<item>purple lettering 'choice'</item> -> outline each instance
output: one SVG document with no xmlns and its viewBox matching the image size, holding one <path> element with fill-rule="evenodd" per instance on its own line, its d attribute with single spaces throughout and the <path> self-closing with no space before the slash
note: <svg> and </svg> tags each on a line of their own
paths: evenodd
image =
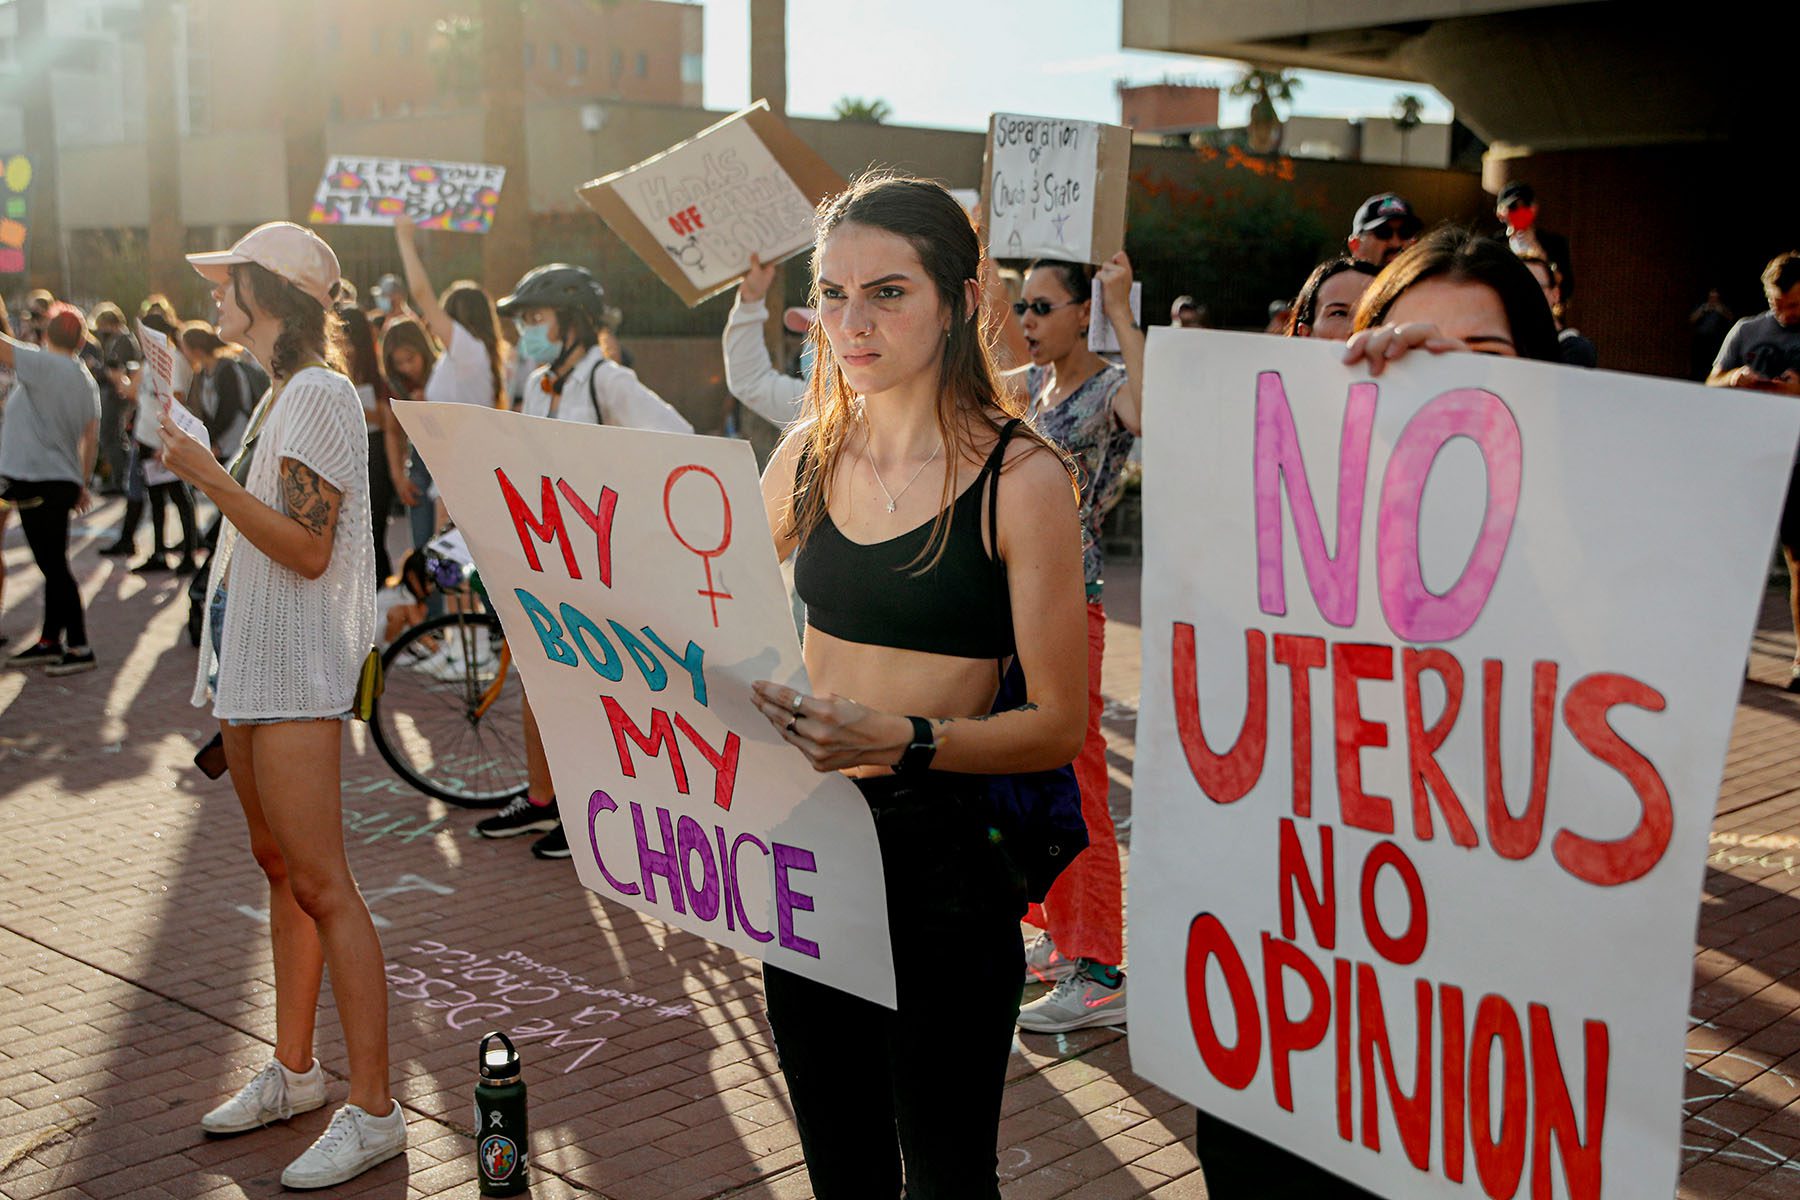
<svg viewBox="0 0 1800 1200">
<path fill-rule="evenodd" d="M 596 862 L 601 872 L 611 886 L 623 895 L 637 895 L 639 891 L 637 885 L 624 882 L 613 876 L 604 863 L 594 830 L 597 817 L 601 812 L 617 812 L 617 805 L 605 791 L 595 790 L 590 797 L 587 814 L 587 832 Z"/>
<path fill-rule="evenodd" d="M 682 878 L 688 902 L 695 916 L 704 921 L 711 921 L 717 917 L 721 904 L 719 871 L 712 854 L 711 843 L 703 827 L 693 817 L 683 814 L 677 822 L 677 839 Z M 702 864 L 701 883 L 697 888 L 691 867 L 696 852 L 700 857 Z"/>
<path fill-rule="evenodd" d="M 797 935 L 794 930 L 793 911 L 814 911 L 812 896 L 793 890 L 788 879 L 788 870 L 816 872 L 816 858 L 811 851 L 777 843 L 774 847 L 774 867 L 776 903 L 780 944 L 785 948 L 816 958 L 821 957 L 817 943 Z"/>
<path fill-rule="evenodd" d="M 662 850 L 653 850 L 649 845 L 642 806 L 634 801 L 631 806 L 645 900 L 650 903 L 657 903 L 657 897 L 652 876 L 661 875 L 667 882 L 670 894 L 668 903 L 678 913 L 685 915 L 686 908 L 683 898 L 683 884 L 675 850 L 676 840 L 668 810 L 659 808 L 657 814 L 662 844 Z"/>
<path fill-rule="evenodd" d="M 773 940 L 774 934 L 768 931 L 759 929 L 752 924 L 742 904 L 741 888 L 734 885 L 733 896 L 737 919 L 747 934 L 762 944 Z M 730 856 L 730 876 L 734 881 L 742 876 L 738 866 L 738 853 L 745 842 L 751 843 L 766 857 L 770 855 L 770 848 L 752 833 L 740 833 L 732 845 Z"/>
<path fill-rule="evenodd" d="M 1258 549 L 1260 606 L 1266 614 L 1286 614 L 1281 493 L 1285 487 L 1308 584 L 1321 617 L 1331 624 L 1348 629 L 1356 619 L 1361 524 L 1374 415 L 1378 390 L 1373 383 L 1354 384 L 1349 389 L 1340 440 L 1336 546 L 1335 554 L 1328 552 L 1298 440 L 1294 419 L 1279 373 L 1270 371 L 1258 373 L 1253 477 Z"/>
<path fill-rule="evenodd" d="M 1400 639 L 1417 644 L 1444 642 L 1460 637 L 1474 624 L 1492 591 L 1509 541 L 1521 492 L 1523 443 L 1515 417 L 1497 395 L 1481 389 L 1467 388 L 1448 391 L 1429 401 L 1408 421 L 1387 463 L 1377 516 L 1377 572 L 1382 609 L 1389 626 Z M 1480 451 L 1486 467 L 1487 504 L 1475 547 L 1458 581 L 1443 595 L 1432 594 L 1423 580 L 1418 537 L 1422 498 L 1433 462 L 1446 444 L 1457 436 L 1471 439 Z"/>
</svg>

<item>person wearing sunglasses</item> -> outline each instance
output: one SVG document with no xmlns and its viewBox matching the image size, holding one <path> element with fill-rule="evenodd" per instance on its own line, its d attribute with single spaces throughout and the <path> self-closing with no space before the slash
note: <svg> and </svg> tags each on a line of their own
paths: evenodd
<svg viewBox="0 0 1800 1200">
<path fill-rule="evenodd" d="M 1386 265 L 1417 240 L 1424 226 L 1407 200 L 1392 192 L 1370 196 L 1358 209 L 1347 244 L 1350 257 L 1367 262 L 1379 268 Z"/>
<path fill-rule="evenodd" d="M 1105 628 L 1101 526 L 1123 492 L 1124 469 L 1141 426 L 1141 391 L 1144 337 L 1129 312 L 1132 266 L 1123 251 L 1099 267 L 1054 260 L 1037 260 L 1026 272 L 1020 301 L 1014 304 L 1031 362 L 1008 376 L 1035 429 L 1069 456 L 1078 473 L 1088 636 L 1088 713 L 1083 748 L 1073 764 L 1090 841 L 1054 884 L 1043 903 L 1030 906 L 1025 920 L 1043 931 L 1026 946 L 1026 982 L 1055 983 L 1053 990 L 1022 1008 L 1017 1023 L 1025 1032 L 1054 1033 L 1124 1021 L 1122 874 L 1115 829 L 1110 815 L 1100 687 Z M 1088 333 L 1097 279 L 1106 317 L 1117 331 L 1124 366 L 1112 364 L 1088 348 Z"/>
</svg>

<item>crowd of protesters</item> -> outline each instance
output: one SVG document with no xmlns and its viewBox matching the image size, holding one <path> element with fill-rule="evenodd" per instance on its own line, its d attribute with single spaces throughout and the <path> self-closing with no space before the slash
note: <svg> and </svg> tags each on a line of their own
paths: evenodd
<svg viewBox="0 0 1800 1200">
<path fill-rule="evenodd" d="M 756 702 L 781 735 L 822 769 L 844 769 L 878 814 L 901 994 L 891 1013 L 769 967 L 769 1012 L 817 1195 L 863 1195 L 872 1174 L 906 1178 L 919 1195 L 995 1195 L 993 1149 L 1012 1030 L 1053 1034 L 1126 1020 L 1123 886 L 1101 722 L 1105 632 L 1103 522 L 1120 496 L 1144 417 L 1143 334 L 1131 316 L 1132 265 L 1123 252 L 1098 265 L 1042 259 L 1010 273 L 985 260 L 969 215 L 936 183 L 871 174 L 821 208 L 811 303 L 783 314 L 797 343 L 778 366 L 762 340 L 774 270 L 753 259 L 722 333 L 726 387 L 748 409 L 786 429 L 763 483 L 777 553 L 794 559 L 813 694 L 758 683 Z M 100 494 L 124 496 L 123 521 L 100 554 L 135 559 L 145 517 L 152 528 L 137 575 L 195 576 L 196 699 L 220 720 L 217 747 L 244 809 L 252 853 L 267 876 L 279 1003 L 276 1056 L 203 1124 L 212 1133 L 248 1130 L 325 1102 L 311 1035 L 321 970 L 330 963 L 350 1059 L 351 1101 L 283 1179 L 302 1188 L 341 1182 L 405 1148 L 404 1123 L 389 1091 L 380 946 L 329 813 L 363 656 L 442 604 L 421 577 L 422 552 L 447 526 L 435 481 L 394 416 L 392 400 L 473 405 L 574 422 L 689 433 L 692 425 L 626 367 L 600 281 L 578 265 L 545 264 L 497 300 L 471 280 L 435 288 L 409 220 L 395 227 L 403 274 L 382 276 L 363 308 L 323 239 L 300 226 L 271 222 L 224 251 L 189 257 L 214 287 L 211 320 L 185 322 L 164 295 L 144 300 L 136 320 L 178 349 L 169 379 L 155 379 L 119 305 L 80 310 L 44 292 L 26 297 L 23 338 L 0 325 L 0 379 L 10 392 L 0 425 L 0 535 L 15 508 L 44 583 L 42 635 L 7 662 L 65 676 L 96 667 L 69 555 L 71 524 Z M 1597 348 L 1568 323 L 1574 276 L 1569 241 L 1539 227 L 1536 193 L 1517 183 L 1500 193 L 1495 234 L 1426 224 L 1399 194 L 1373 195 L 1356 210 L 1343 248 L 1270 308 L 1268 333 L 1343 342 L 1345 363 L 1374 377 L 1408 354 L 1466 351 L 1594 367 Z M 974 802 L 946 780 L 1072 763 L 1089 845 L 1033 905 L 972 825 L 965 839 L 942 823 Z M 1763 274 L 1770 310 L 1724 331 L 1707 383 L 1800 394 L 1800 255 L 1782 255 Z M 530 775 L 524 795 L 474 827 L 485 838 L 534 834 L 538 858 L 569 858 L 538 724 L 526 702 L 519 734 Z M 867 1103 L 868 1064 L 844 1065 L 840 1038 L 877 1024 L 884 1030 L 890 1084 Z M 961 970 L 966 1009 L 952 1053 L 930 981 L 946 958 Z M 1031 703 L 994 713 L 996 662 L 1025 668 Z M 1800 463 L 1780 532 L 1791 575 L 1800 581 Z M 906 1064 L 927 1042 L 958 1073 L 914 1088 Z M 1171 325 L 1206 328 L 1207 307 L 1186 295 L 1170 306 Z M 1096 304 L 1118 336 L 1116 353 L 1089 348 Z M 396 572 L 389 523 L 404 512 L 409 549 Z M 459 661 L 490 650 L 447 642 L 436 652 Z M 186 407 L 205 435 L 184 433 L 171 405 Z M 953 878 L 955 887 L 915 889 L 905 880 Z M 1026 982 L 1055 986 L 1022 1006 Z M 203 529 L 196 491 L 217 516 Z M 1718 305 L 1693 320 L 1720 325 Z"/>
</svg>

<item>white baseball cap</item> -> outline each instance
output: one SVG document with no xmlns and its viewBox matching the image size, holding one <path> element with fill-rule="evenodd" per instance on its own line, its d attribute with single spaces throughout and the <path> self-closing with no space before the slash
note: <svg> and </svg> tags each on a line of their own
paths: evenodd
<svg viewBox="0 0 1800 1200">
<path fill-rule="evenodd" d="M 231 265 L 253 263 L 263 267 L 315 300 L 324 308 L 331 308 L 341 272 L 338 259 L 329 245 L 312 231 L 291 222 L 277 221 L 260 225 L 239 239 L 230 250 L 188 254 L 187 259 L 201 275 L 216 283 L 227 282 Z"/>
</svg>

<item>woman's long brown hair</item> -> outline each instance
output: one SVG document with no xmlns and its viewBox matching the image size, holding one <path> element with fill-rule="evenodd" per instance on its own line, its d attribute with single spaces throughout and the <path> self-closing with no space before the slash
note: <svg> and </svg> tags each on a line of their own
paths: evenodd
<svg viewBox="0 0 1800 1200">
<path fill-rule="evenodd" d="M 984 332 L 979 311 L 970 310 L 967 283 L 979 281 L 982 247 L 967 214 L 948 192 L 935 182 L 880 172 L 861 175 L 845 191 L 820 204 L 813 262 L 811 304 L 820 306 L 819 275 L 825 241 L 840 225 L 855 224 L 895 234 L 912 245 L 949 314 L 949 327 L 939 368 L 938 427 L 947 465 L 939 509 L 924 547 L 911 565 L 920 573 L 934 566 L 945 550 L 957 476 L 953 456 L 980 463 L 971 434 L 982 426 L 997 434 L 1005 422 L 992 413 L 1022 418 L 1022 408 L 1000 383 L 990 337 Z M 788 436 L 804 441 L 803 458 L 790 508 L 789 532 L 803 542 L 822 521 L 830 503 L 832 481 L 857 418 L 858 400 L 835 358 L 820 322 L 809 333 L 816 364 L 804 398 L 802 418 Z M 1020 435 L 1063 457 L 1028 424 L 1021 427 Z"/>
</svg>

